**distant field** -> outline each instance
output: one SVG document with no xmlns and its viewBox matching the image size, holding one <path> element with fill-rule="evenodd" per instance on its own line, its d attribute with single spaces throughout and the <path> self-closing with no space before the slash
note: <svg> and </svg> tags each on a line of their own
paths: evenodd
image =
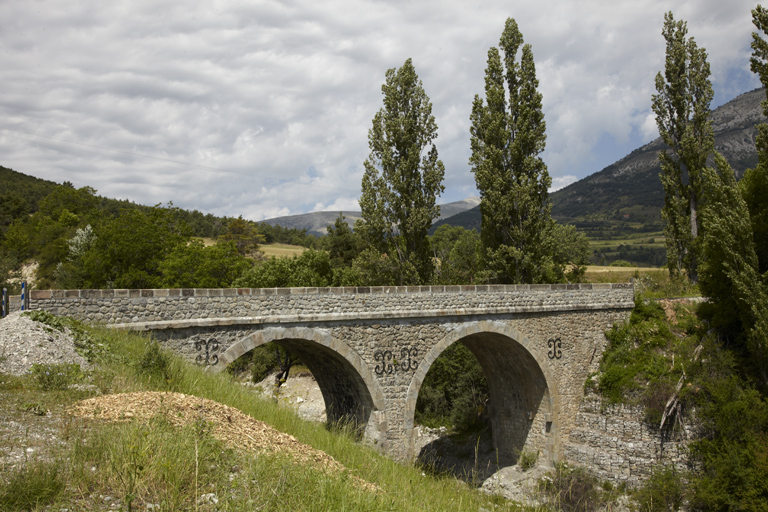
<svg viewBox="0 0 768 512">
<path fill-rule="evenodd" d="M 281 244 L 277 244 L 261 245 L 259 247 L 266 257 L 290 257 L 302 254 L 306 249 L 306 248 L 299 246 L 287 244 Z"/>
<path fill-rule="evenodd" d="M 593 283 L 626 283 L 637 275 L 648 274 L 657 279 L 664 278 L 667 274 L 666 268 L 652 267 L 622 267 L 600 266 L 588 266 L 585 275 L 585 281 Z"/>
<path fill-rule="evenodd" d="M 307 249 L 303 247 L 295 245 L 276 243 L 278 244 L 263 244 L 259 245 L 259 249 L 263 253 L 265 257 L 290 257 L 301 254 Z M 217 243 L 215 239 L 211 238 L 201 238 L 206 247 L 214 245 Z"/>
</svg>

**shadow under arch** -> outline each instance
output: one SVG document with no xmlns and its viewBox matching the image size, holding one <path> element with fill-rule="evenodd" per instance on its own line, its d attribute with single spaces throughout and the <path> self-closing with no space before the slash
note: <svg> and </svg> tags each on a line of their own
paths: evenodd
<svg viewBox="0 0 768 512">
<path fill-rule="evenodd" d="M 241 356 L 257 347 L 270 342 L 274 342 L 294 352 L 311 371 L 325 400 L 327 421 L 331 424 L 353 420 L 362 431 L 367 440 L 378 443 L 385 440 L 383 430 L 386 424 L 384 397 L 381 387 L 366 364 L 355 351 L 342 341 L 322 331 L 304 327 L 268 327 L 244 338 L 230 346 L 221 356 L 215 371 L 220 371 Z"/>
<path fill-rule="evenodd" d="M 427 373 L 434 362 L 447 347 L 457 342 L 463 343 L 476 357 L 484 372 L 490 393 L 490 414 L 494 447 L 500 465 L 514 464 L 523 450 L 539 451 L 539 459 L 552 464 L 560 459 L 560 446 L 558 432 L 560 405 L 554 379 L 546 362 L 546 352 L 540 352 L 529 340 L 508 324 L 486 321 L 480 321 L 458 328 L 435 345 L 426 355 L 413 376 L 407 392 L 404 416 L 405 429 L 409 436 L 408 459 L 415 460 L 413 431 L 415 410 L 419 392 Z"/>
</svg>

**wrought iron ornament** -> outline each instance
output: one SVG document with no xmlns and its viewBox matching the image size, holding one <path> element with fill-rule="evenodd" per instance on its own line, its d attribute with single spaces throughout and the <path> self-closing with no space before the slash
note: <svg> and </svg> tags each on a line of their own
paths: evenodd
<svg viewBox="0 0 768 512">
<path fill-rule="evenodd" d="M 550 338 L 547 343 L 549 348 L 548 357 L 551 359 L 560 359 L 562 356 L 561 344 L 561 340 L 559 337 L 554 339 Z"/>
<path fill-rule="evenodd" d="M 218 355 L 214 353 L 218 350 L 219 346 L 218 342 L 213 338 L 203 341 L 195 341 L 195 348 L 197 352 L 201 352 L 197 356 L 195 362 L 200 365 L 216 365 L 218 362 Z M 202 352 L 203 348 L 205 349 L 204 357 Z"/>
<path fill-rule="evenodd" d="M 406 348 L 401 349 L 401 362 L 394 358 L 392 352 L 388 350 L 384 351 L 376 351 L 374 354 L 374 360 L 378 363 L 373 370 L 377 375 L 392 374 L 398 370 L 403 371 L 416 370 L 419 364 L 414 360 L 418 355 L 418 350 L 414 348 Z"/>
</svg>

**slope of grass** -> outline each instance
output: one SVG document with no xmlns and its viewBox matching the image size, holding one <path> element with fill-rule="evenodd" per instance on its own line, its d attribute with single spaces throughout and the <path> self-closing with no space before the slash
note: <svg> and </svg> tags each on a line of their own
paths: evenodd
<svg viewBox="0 0 768 512">
<path fill-rule="evenodd" d="M 146 510 L 147 505 L 156 505 L 158 510 L 474 510 L 515 510 L 517 506 L 500 498 L 486 496 L 451 478 L 433 478 L 415 467 L 399 464 L 356 442 L 351 434 L 299 419 L 293 412 L 260 398 L 235 382 L 226 374 L 212 374 L 162 351 L 145 337 L 102 329 L 91 329 L 91 338 L 102 347 L 95 359 L 95 369 L 88 378 L 103 393 L 158 390 L 174 391 L 210 399 L 236 408 L 287 433 L 294 435 L 298 440 L 329 453 L 349 469 L 345 473 L 333 475 L 294 462 L 290 458 L 243 452 L 226 447 L 210 435 L 203 422 L 183 428 L 174 427 L 160 415 L 147 425 L 136 422 L 117 424 L 99 424 L 66 418 L 62 408 L 94 393 L 71 387 L 60 391 L 42 391 L 32 376 L 0 378 L 1 407 L 19 411 L 22 420 L 22 403 L 38 403 L 44 412 L 48 407 L 65 418 L 60 436 L 66 445 L 50 448 L 50 453 L 0 472 L 0 510 L 104 509 L 106 496 L 118 502 L 121 510 Z M 378 493 L 365 489 L 354 476 L 380 487 Z"/>
</svg>

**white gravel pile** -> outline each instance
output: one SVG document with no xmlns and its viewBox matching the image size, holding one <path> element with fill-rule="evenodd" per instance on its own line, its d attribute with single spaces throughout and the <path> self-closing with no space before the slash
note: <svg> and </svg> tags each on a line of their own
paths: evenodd
<svg viewBox="0 0 768 512">
<path fill-rule="evenodd" d="M 16 375 L 21 375 L 27 373 L 33 364 L 79 364 L 83 370 L 91 368 L 85 359 L 76 352 L 73 339 L 66 328 L 63 332 L 33 320 L 19 312 L 15 312 L 0 320 L 0 373 Z"/>
</svg>

